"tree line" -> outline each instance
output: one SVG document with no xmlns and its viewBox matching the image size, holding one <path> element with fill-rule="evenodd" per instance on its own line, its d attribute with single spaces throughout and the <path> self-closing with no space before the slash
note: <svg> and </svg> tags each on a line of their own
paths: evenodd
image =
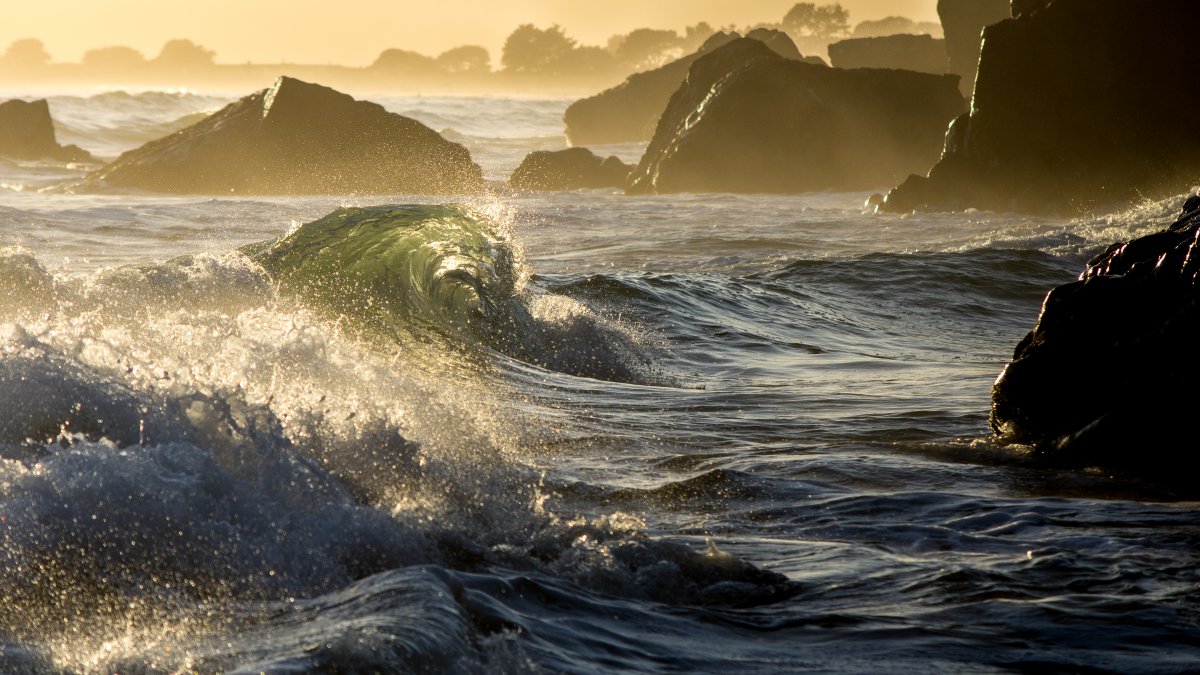
<svg viewBox="0 0 1200 675">
<path fill-rule="evenodd" d="M 715 29 L 704 21 L 680 31 L 642 28 L 610 37 L 605 45 L 582 45 L 557 24 L 544 29 L 531 24 L 521 24 L 505 39 L 497 69 L 494 65 L 488 49 L 477 45 L 460 45 L 435 56 L 398 48 L 385 49 L 365 70 L 379 75 L 423 79 L 449 76 L 485 76 L 504 73 L 518 78 L 580 78 L 619 79 L 630 73 L 650 69 L 695 51 L 718 30 L 744 32 L 757 28 L 772 28 L 789 34 L 804 54 L 823 56 L 828 43 L 849 37 L 866 37 L 898 33 L 941 33 L 938 23 L 918 23 L 901 16 L 862 22 L 851 28 L 848 11 L 839 4 L 797 3 L 778 21 L 739 28 L 731 25 Z M 151 58 L 128 46 L 111 46 L 86 50 L 78 67 L 83 74 L 190 73 L 217 66 L 214 52 L 185 38 L 167 41 L 158 55 Z M 31 75 L 55 65 L 41 41 L 30 38 L 14 41 L 0 57 L 0 72 Z"/>
</svg>

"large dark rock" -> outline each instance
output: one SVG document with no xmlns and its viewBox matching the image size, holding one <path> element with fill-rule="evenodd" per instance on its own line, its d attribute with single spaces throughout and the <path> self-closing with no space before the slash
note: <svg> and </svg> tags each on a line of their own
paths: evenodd
<svg viewBox="0 0 1200 675">
<path fill-rule="evenodd" d="M 1080 213 L 1123 206 L 1132 201 L 1182 193 L 1200 178 L 1200 134 L 1196 133 L 1195 112 L 1200 106 L 1200 91 L 1181 77 L 1200 60 L 1191 44 L 1192 27 L 1200 20 L 1200 3 L 1160 0 L 1132 3 L 1125 0 L 1045 0 L 1023 4 L 1020 16 L 987 27 L 970 115 L 958 119 L 948 132 L 943 157 L 926 177 L 913 176 L 889 195 L 884 206 L 890 210 L 956 210 L 969 207 L 1036 212 Z"/>
<path fill-rule="evenodd" d="M 536 151 L 527 155 L 510 177 L 509 182 L 511 186 L 519 189 L 551 191 L 596 188 L 625 188 L 632 167 L 622 162 L 615 156 L 602 158 L 585 148 L 576 147 L 558 151 Z"/>
<path fill-rule="evenodd" d="M 970 97 L 973 90 L 982 41 L 982 31 L 984 27 L 1008 18 L 1010 14 L 1009 0 L 938 0 L 937 8 L 943 28 L 949 71 L 960 76 L 960 87 L 964 96 Z"/>
<path fill-rule="evenodd" d="M 658 119 L 670 98 L 684 80 L 692 63 L 702 56 L 740 37 L 737 33 L 720 32 L 710 37 L 698 51 L 653 70 L 633 74 L 621 84 L 591 97 L 578 100 L 569 106 L 563 115 L 568 143 L 579 146 L 644 141 L 652 139 Z M 748 34 L 784 57 L 805 60 L 786 33 L 767 29 L 757 29 Z"/>
<path fill-rule="evenodd" d="M 43 99 L 27 102 L 16 98 L 0 104 L 0 156 L 23 160 L 51 159 L 63 162 L 89 162 L 93 160 L 89 153 L 73 145 L 61 146 L 57 142 L 54 128 L 47 101 Z"/>
<path fill-rule="evenodd" d="M 111 164 L 91 174 L 75 189 L 127 188 L 170 193 L 231 194 L 440 194 L 477 192 L 482 187 L 482 174 L 464 147 L 446 140 L 419 122 L 384 110 L 379 104 L 358 100 L 329 88 L 282 76 L 272 87 L 238 100 L 198 123 L 126 153 Z"/>
<path fill-rule="evenodd" d="M 994 385 L 991 424 L 996 433 L 1006 440 L 1034 445 L 1040 458 L 1063 465 L 1119 468 L 1155 478 L 1186 483 L 1192 493 L 1200 493 L 1194 470 L 1200 465 L 1200 446 L 1193 416 L 1200 407 L 1200 362 L 1193 354 L 1200 338 L 1200 198 L 1192 197 L 1179 220 L 1164 231 L 1115 245 L 1090 262 L 1078 281 L 1054 289 L 1047 297 L 1035 328 L 1017 345 L 1013 359 Z"/>
<path fill-rule="evenodd" d="M 849 39 L 831 44 L 828 48 L 831 66 L 839 68 L 890 68 L 937 74 L 947 73 L 946 41 L 926 35 L 897 34 L 887 36 Z"/>
<path fill-rule="evenodd" d="M 713 192 L 795 192 L 834 189 L 864 189 L 884 185 L 937 156 L 946 124 L 965 108 L 953 77 L 894 70 L 857 69 L 842 70 L 784 59 L 754 40 L 738 39 L 706 55 L 692 65 L 687 80 L 672 97 L 661 118 L 654 137 L 633 176 L 630 193 Z"/>
</svg>

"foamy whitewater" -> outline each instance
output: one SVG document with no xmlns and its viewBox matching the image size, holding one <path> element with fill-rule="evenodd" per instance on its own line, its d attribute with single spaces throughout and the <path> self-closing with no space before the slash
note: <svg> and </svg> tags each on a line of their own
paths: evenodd
<svg viewBox="0 0 1200 675">
<path fill-rule="evenodd" d="M 1014 672 L 1176 672 L 1200 669 L 1200 533 L 1194 505 L 1120 475 L 1029 468 L 987 439 L 990 387 L 1052 287 L 1073 279 L 1093 253 L 1172 222 L 1182 200 L 1150 204 L 1106 218 L 1067 221 L 978 212 L 904 216 L 866 214 L 863 194 L 626 196 L 606 191 L 511 195 L 472 201 L 423 197 L 237 198 L 42 194 L 37 188 L 80 174 L 80 168 L 0 160 L 0 672 Z M 562 148 L 562 99 L 375 97 L 466 145 L 491 179 L 501 182 L 529 150 Z M 50 97 L 61 140 L 109 157 L 188 124 L 228 99 L 189 93 L 105 93 Z M 638 144 L 597 150 L 636 160 Z M 310 254 L 315 245 L 336 253 L 337 267 Z"/>
</svg>

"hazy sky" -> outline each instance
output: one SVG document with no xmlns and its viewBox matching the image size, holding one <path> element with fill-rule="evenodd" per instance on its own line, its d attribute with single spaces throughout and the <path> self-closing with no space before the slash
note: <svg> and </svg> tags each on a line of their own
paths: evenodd
<svg viewBox="0 0 1200 675">
<path fill-rule="evenodd" d="M 0 15 L 0 51 L 17 38 L 40 38 L 56 62 L 77 62 L 87 48 L 127 44 L 153 58 L 167 39 L 188 38 L 216 52 L 218 63 L 260 62 L 333 63 L 355 66 L 368 65 L 384 48 L 399 47 L 434 55 L 459 44 L 481 44 L 490 50 L 496 63 L 505 37 L 521 22 L 545 27 L 557 23 L 582 43 L 603 45 L 609 36 L 639 27 L 676 29 L 705 20 L 715 27 L 778 21 L 796 0 L 427 0 L 421 3 L 396 0 L 338 0 L 334 2 L 291 0 L 0 0 L 5 5 Z M 936 0 L 839 0 L 851 13 L 851 23 L 893 15 L 936 22 Z"/>
</svg>

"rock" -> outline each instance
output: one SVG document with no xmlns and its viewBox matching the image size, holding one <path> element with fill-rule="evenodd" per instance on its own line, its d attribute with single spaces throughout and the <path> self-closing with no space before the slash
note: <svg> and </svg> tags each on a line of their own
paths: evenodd
<svg viewBox="0 0 1200 675">
<path fill-rule="evenodd" d="M 358 100 L 329 88 L 283 76 L 270 88 L 244 97 L 198 123 L 121 155 L 111 164 L 87 176 L 74 190 L 126 188 L 169 193 L 227 194 L 439 194 L 479 192 L 483 175 L 464 147 L 448 141 L 415 120 L 388 112 L 378 104 Z"/>
<path fill-rule="evenodd" d="M 581 99 L 571 104 L 563 114 L 568 143 L 579 146 L 646 141 L 652 138 L 657 122 L 669 99 L 686 77 L 691 64 L 700 57 L 739 37 L 737 33 L 719 32 L 710 37 L 698 51 L 654 70 L 633 74 L 621 84 L 591 97 Z M 824 63 L 818 58 L 804 59 L 788 36 L 783 32 L 766 29 L 756 29 L 750 34 L 784 57 Z"/>
<path fill-rule="evenodd" d="M 57 141 L 47 101 L 43 99 L 29 102 L 17 99 L 0 103 L 0 156 L 21 160 L 51 159 L 63 162 L 94 162 L 90 153 L 74 145 L 60 146 Z"/>
<path fill-rule="evenodd" d="M 1003 440 L 1035 445 L 1037 455 L 1048 462 L 1068 466 L 1097 466 L 1121 469 L 1161 480 L 1184 482 L 1195 494 L 1194 471 L 1200 463 L 1193 416 L 1200 405 L 1200 363 L 1193 355 L 1200 333 L 1200 198 L 1192 197 L 1179 220 L 1163 231 L 1115 245 L 1088 263 L 1079 280 L 1050 291 L 1034 329 L 1017 345 L 1013 359 L 994 384 L 990 425 Z"/>
<path fill-rule="evenodd" d="M 767 28 L 757 28 L 746 33 L 745 37 L 759 41 L 776 53 L 785 58 L 800 60 L 804 59 L 794 42 L 785 32 Z M 707 52 L 717 48 L 740 36 L 735 32 L 729 33 L 729 39 L 724 39 L 716 44 L 708 44 L 712 41 L 706 41 Z"/>
<path fill-rule="evenodd" d="M 587 149 L 577 147 L 558 151 L 536 151 L 527 155 L 518 168 L 514 171 L 509 180 L 511 186 L 519 189 L 552 191 L 595 188 L 624 188 L 632 167 L 611 156 L 603 159 Z"/>
<path fill-rule="evenodd" d="M 631 193 L 712 192 L 788 192 L 865 189 L 885 185 L 935 157 L 947 123 L 965 108 L 953 76 L 875 69 L 840 70 L 782 58 L 757 41 L 740 38 L 698 59 L 663 113 L 653 139 L 631 179 Z"/>
<path fill-rule="evenodd" d="M 937 8 L 943 28 L 949 72 L 960 75 L 960 88 L 964 96 L 970 97 L 973 90 L 982 41 L 981 33 L 984 27 L 1009 18 L 1009 0 L 938 0 Z"/>
<path fill-rule="evenodd" d="M 1190 28 L 1200 20 L 1200 3 L 1154 2 L 1130 3 L 1123 0 L 1044 0 L 1023 5 L 1020 18 L 1004 20 L 985 29 L 985 40 L 970 114 L 955 121 L 947 134 L 943 157 L 925 178 L 914 176 L 889 194 L 884 207 L 890 210 L 956 210 L 968 207 L 1071 215 L 1123 207 L 1134 201 L 1177 194 L 1190 188 L 1200 175 L 1200 134 L 1195 134 L 1195 111 L 1200 103 L 1200 92 L 1180 77 L 1190 65 L 1200 63 L 1190 41 Z"/>
<path fill-rule="evenodd" d="M 947 73 L 947 62 L 945 41 L 926 35 L 897 34 L 889 36 L 849 39 L 831 44 L 828 48 L 831 66 L 839 68 L 890 68 L 937 74 Z"/>
</svg>

